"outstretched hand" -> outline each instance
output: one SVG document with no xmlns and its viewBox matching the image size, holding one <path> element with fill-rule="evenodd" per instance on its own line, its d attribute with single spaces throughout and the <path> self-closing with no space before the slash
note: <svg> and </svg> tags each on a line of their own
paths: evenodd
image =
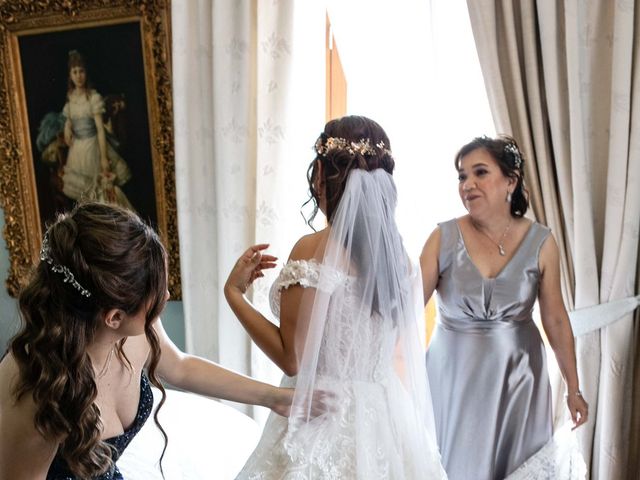
<svg viewBox="0 0 640 480">
<path fill-rule="evenodd" d="M 250 247 L 245 251 L 237 261 L 231 271 L 228 277 L 225 285 L 225 289 L 233 288 L 238 290 L 244 294 L 255 279 L 260 278 L 264 276 L 263 269 L 275 268 L 277 257 L 267 254 L 261 253 L 268 248 L 269 244 L 258 244 Z"/>
<path fill-rule="evenodd" d="M 335 394 L 325 390 L 314 390 L 312 398 L 309 407 L 309 418 L 312 419 L 329 412 L 336 411 L 335 400 Z M 278 387 L 271 404 L 269 406 L 274 412 L 282 416 L 289 417 L 291 412 L 291 403 L 292 405 L 295 390 L 291 388 L 286 388 Z"/>
<path fill-rule="evenodd" d="M 588 418 L 588 405 L 584 398 L 583 398 L 582 394 L 575 394 L 567 396 L 567 404 L 571 414 L 572 420 L 574 425 L 573 430 L 586 422 Z"/>
</svg>

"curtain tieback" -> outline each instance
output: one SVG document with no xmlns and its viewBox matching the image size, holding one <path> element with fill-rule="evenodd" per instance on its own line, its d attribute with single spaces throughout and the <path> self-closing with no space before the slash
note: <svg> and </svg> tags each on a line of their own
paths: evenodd
<svg viewBox="0 0 640 480">
<path fill-rule="evenodd" d="M 569 315 L 574 335 L 577 337 L 605 327 L 620 319 L 624 316 L 634 311 L 640 304 L 640 295 L 578 309 L 568 313 Z"/>
</svg>

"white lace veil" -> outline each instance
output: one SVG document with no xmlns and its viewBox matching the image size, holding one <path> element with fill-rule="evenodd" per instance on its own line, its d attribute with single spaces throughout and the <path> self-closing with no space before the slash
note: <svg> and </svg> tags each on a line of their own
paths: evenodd
<svg viewBox="0 0 640 480">
<path fill-rule="evenodd" d="M 423 321 L 422 288 L 419 269 L 410 262 L 394 219 L 397 196 L 392 176 L 382 169 L 370 171 L 356 169 L 350 172 L 343 195 L 335 212 L 324 253 L 317 256 L 322 259 L 317 289 L 309 289 L 303 298 L 298 327 L 302 347 L 296 389 L 284 445 L 293 462 L 330 474 L 334 468 L 353 474 L 348 478 L 381 478 L 380 472 L 387 471 L 385 478 L 444 478 L 436 445 L 433 412 L 418 324 Z M 310 399 L 317 388 L 334 394 L 333 410 L 313 418 Z M 345 462 L 353 462 L 352 467 L 345 467 Z"/>
</svg>

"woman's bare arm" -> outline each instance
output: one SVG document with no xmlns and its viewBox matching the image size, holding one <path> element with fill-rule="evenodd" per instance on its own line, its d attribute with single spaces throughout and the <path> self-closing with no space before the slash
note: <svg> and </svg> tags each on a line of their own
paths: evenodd
<svg viewBox="0 0 640 480">
<path fill-rule="evenodd" d="M 160 377 L 170 384 L 183 390 L 207 396 L 249 404 L 261 405 L 271 409 L 282 415 L 287 415 L 294 391 L 287 389 L 282 389 L 269 384 L 263 383 L 229 370 L 209 360 L 182 352 L 170 339 L 166 333 L 159 318 L 153 326 L 160 341 L 161 355 L 157 372 Z"/>
<path fill-rule="evenodd" d="M 556 357 L 562 375 L 567 385 L 567 404 L 576 427 L 586 422 L 588 413 L 588 405 L 580 393 L 578 376 L 577 371 L 574 339 L 568 315 L 565 308 L 561 293 L 559 255 L 558 248 L 554 237 L 550 234 L 540 250 L 540 264 L 541 276 L 539 292 L 539 303 L 542 323 L 547 337 Z"/>
<path fill-rule="evenodd" d="M 248 300 L 244 294 L 249 285 L 254 279 L 260 277 L 262 268 L 273 268 L 276 258 L 261 253 L 268 245 L 262 244 L 250 247 L 238 261 L 234 267 L 225 285 L 225 296 L 231 308 L 251 338 L 265 354 L 287 374 L 291 376 L 297 374 L 298 366 L 298 360 L 296 348 L 296 337 L 299 327 L 298 322 L 301 314 L 299 310 L 304 292 L 304 288 L 298 285 L 293 285 L 283 289 L 281 293 L 280 326 L 276 326 L 260 313 Z M 312 258 L 318 246 L 319 234 L 313 234 L 301 238 L 292 249 L 289 260 L 307 259 Z"/>
<path fill-rule="evenodd" d="M 232 310 L 256 345 L 275 363 L 286 373 L 291 375 L 296 366 L 296 359 L 293 341 L 293 333 L 295 329 L 295 318 L 281 318 L 280 326 L 275 325 L 260 312 L 253 305 L 245 296 L 246 291 L 254 279 L 262 276 L 261 269 L 274 267 L 276 258 L 262 253 L 268 245 L 263 244 L 250 247 L 240 258 L 232 270 L 224 287 L 225 296 Z"/>
</svg>

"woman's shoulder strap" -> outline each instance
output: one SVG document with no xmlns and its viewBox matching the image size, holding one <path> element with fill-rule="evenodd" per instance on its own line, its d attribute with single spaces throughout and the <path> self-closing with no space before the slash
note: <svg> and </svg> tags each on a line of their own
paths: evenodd
<svg viewBox="0 0 640 480">
<path fill-rule="evenodd" d="M 531 246 L 535 253 L 535 258 L 538 259 L 542 245 L 544 244 L 546 239 L 551 235 L 551 229 L 544 225 L 534 221 L 530 228 L 533 229 L 531 236 L 530 236 L 532 245 Z"/>
<path fill-rule="evenodd" d="M 449 266 L 455 246 L 459 236 L 458 231 L 457 219 L 454 218 L 447 221 L 439 223 L 438 225 L 440 229 L 440 249 L 438 258 L 439 264 L 439 269 L 440 273 L 445 270 Z"/>
</svg>

